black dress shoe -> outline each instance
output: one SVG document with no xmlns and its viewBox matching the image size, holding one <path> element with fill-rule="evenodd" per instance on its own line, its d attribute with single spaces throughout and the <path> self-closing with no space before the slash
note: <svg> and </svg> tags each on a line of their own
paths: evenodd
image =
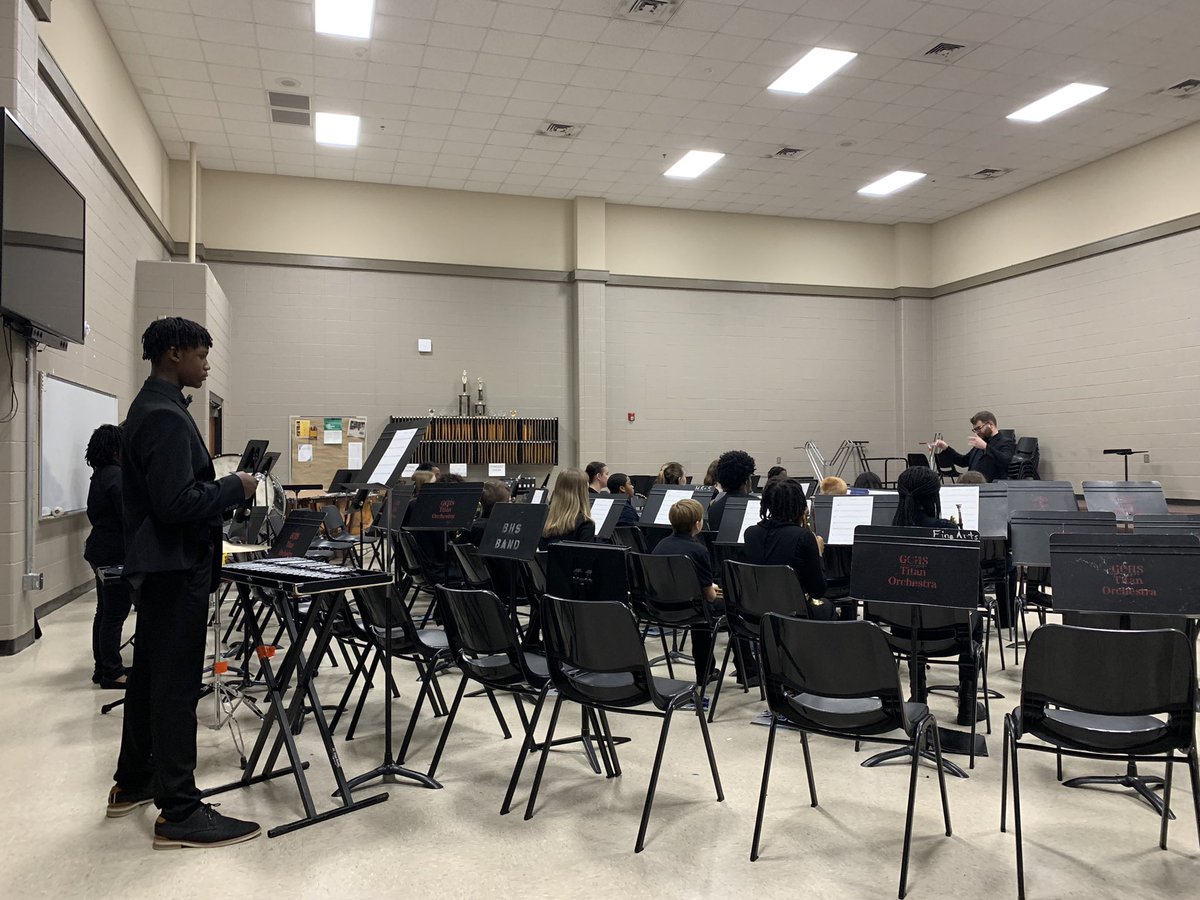
<svg viewBox="0 0 1200 900">
<path fill-rule="evenodd" d="M 960 708 L 957 718 L 957 724 L 967 726 L 971 725 L 972 721 L 970 708 L 964 710 Z M 976 703 L 976 722 L 985 722 L 986 711 L 983 703 Z"/>
<path fill-rule="evenodd" d="M 171 822 L 160 816 L 155 823 L 153 845 L 156 850 L 170 849 L 223 847 L 251 840 L 259 836 L 261 829 L 257 823 L 235 819 L 218 813 L 212 805 L 202 804 L 191 814 L 180 822 Z"/>
<path fill-rule="evenodd" d="M 153 802 L 153 790 L 149 787 L 136 790 L 130 790 L 114 785 L 108 796 L 106 811 L 106 817 L 111 818 L 123 817 L 130 814 L 140 807 Z"/>
</svg>

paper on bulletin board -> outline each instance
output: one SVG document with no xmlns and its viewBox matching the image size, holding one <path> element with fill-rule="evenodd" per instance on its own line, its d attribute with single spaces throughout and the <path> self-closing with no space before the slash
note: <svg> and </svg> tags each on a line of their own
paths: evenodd
<svg viewBox="0 0 1200 900">
<path fill-rule="evenodd" d="M 343 443 L 343 432 L 339 430 L 334 431 L 328 430 L 323 431 L 323 443 L 327 445 L 339 445 Z"/>
<path fill-rule="evenodd" d="M 342 421 L 340 417 L 326 417 L 323 421 L 323 443 L 327 445 L 339 445 L 343 442 Z"/>
<path fill-rule="evenodd" d="M 348 444 L 348 454 L 347 467 L 351 469 L 361 469 L 363 462 L 363 442 L 350 441 Z"/>
<path fill-rule="evenodd" d="M 350 439 L 365 440 L 366 434 L 366 424 L 365 420 L 351 418 L 348 421 L 348 435 Z"/>
<path fill-rule="evenodd" d="M 312 429 L 311 420 L 307 419 L 298 419 L 296 423 L 295 436 L 300 439 L 304 440 L 312 437 L 311 433 Z"/>
<path fill-rule="evenodd" d="M 311 462 L 313 457 L 313 448 L 311 444 L 298 444 L 297 461 L 300 462 Z"/>
<path fill-rule="evenodd" d="M 504 477 L 506 474 L 506 463 L 488 463 L 488 473 L 489 477 Z"/>
</svg>

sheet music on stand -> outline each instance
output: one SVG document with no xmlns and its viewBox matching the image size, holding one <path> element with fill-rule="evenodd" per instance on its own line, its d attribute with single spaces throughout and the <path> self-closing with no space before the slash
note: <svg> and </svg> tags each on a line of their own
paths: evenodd
<svg viewBox="0 0 1200 900">
<path fill-rule="evenodd" d="M 360 470 L 357 479 L 361 483 L 376 483 L 391 487 L 402 477 L 403 468 L 411 456 L 424 433 L 428 420 L 401 426 L 391 422 L 384 428 Z"/>
<path fill-rule="evenodd" d="M 662 500 L 652 524 L 659 525 L 670 525 L 669 517 L 670 509 L 674 504 L 682 500 L 691 499 L 694 493 L 691 488 L 680 487 L 678 488 L 670 488 L 663 492 Z"/>
<path fill-rule="evenodd" d="M 940 496 L 942 517 L 951 519 L 965 531 L 979 531 L 980 507 L 980 490 L 978 485 L 943 485 L 940 489 Z M 961 508 L 961 520 L 958 514 Z"/>
<path fill-rule="evenodd" d="M 761 517 L 761 499 L 757 496 L 734 496 L 727 500 L 720 528 L 715 537 L 714 544 L 744 544 L 746 530 L 751 526 L 758 523 Z"/>
<path fill-rule="evenodd" d="M 591 500 L 591 515 L 595 523 L 596 539 L 600 541 L 606 541 L 611 538 L 620 518 L 621 512 L 627 502 L 627 498 L 622 496 L 602 495 L 594 495 Z"/>
<path fill-rule="evenodd" d="M 859 526 L 870 526 L 872 521 L 875 496 L 836 496 L 832 498 L 832 504 L 828 542 L 831 545 L 854 545 L 854 529 Z"/>
</svg>

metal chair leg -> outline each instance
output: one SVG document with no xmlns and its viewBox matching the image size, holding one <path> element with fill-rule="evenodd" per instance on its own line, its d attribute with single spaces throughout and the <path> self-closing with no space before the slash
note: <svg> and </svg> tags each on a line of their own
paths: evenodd
<svg viewBox="0 0 1200 900">
<path fill-rule="evenodd" d="M 915 803 L 915 793 L 919 764 L 921 758 L 920 749 L 923 745 L 931 717 L 927 717 L 915 730 L 913 738 L 912 757 L 904 839 L 903 845 L 898 897 L 904 900 L 907 888 L 907 878 Z"/>
<path fill-rule="evenodd" d="M 535 730 L 551 686 L 547 684 L 539 694 L 531 717 L 525 730 L 525 736 L 510 781 L 501 809 L 501 815 L 505 815 L 510 811 L 512 799 L 528 754 L 535 742 Z"/>
<path fill-rule="evenodd" d="M 1011 735 L 1010 718 L 1006 715 L 1003 729 L 1002 752 L 1002 790 L 1000 816 L 1000 833 L 1006 833 L 1008 781 L 1009 751 L 1009 744 Z"/>
<path fill-rule="evenodd" d="M 640 853 L 644 848 L 644 842 L 660 771 L 673 710 L 669 707 L 665 712 L 654 764 L 651 775 L 641 820 L 637 841 L 635 845 L 635 853 Z"/>
<path fill-rule="evenodd" d="M 952 836 L 952 829 L 946 785 L 944 768 L 942 764 L 942 748 L 940 738 L 940 733 L 935 723 L 931 728 L 934 742 L 934 747 L 941 799 L 946 829 L 946 836 Z"/>
<path fill-rule="evenodd" d="M 407 751 L 417 723 L 421 709 L 427 695 L 430 695 L 430 681 L 432 677 L 432 667 L 423 672 L 421 687 L 400 748 L 397 757 L 397 763 L 401 764 L 405 762 Z"/>
<path fill-rule="evenodd" d="M 709 711 L 707 721 L 711 724 L 714 720 L 717 705 L 726 673 L 729 660 L 733 647 L 734 637 L 731 635 L 725 651 L 721 668 L 716 687 L 711 698 Z"/>
<path fill-rule="evenodd" d="M 761 833 L 767 795 L 775 739 L 777 728 L 777 718 L 772 715 L 764 761 L 764 765 L 750 858 L 752 862 L 758 860 Z"/>
<path fill-rule="evenodd" d="M 1198 759 L 1196 747 L 1192 746 L 1188 754 L 1188 762 L 1192 791 L 1194 811 L 1196 821 L 1198 838 L 1200 838 L 1200 763 Z"/>
<path fill-rule="evenodd" d="M 1163 806 L 1160 829 L 1160 849 L 1167 850 L 1167 842 L 1168 826 L 1170 818 L 1170 798 L 1172 781 L 1174 754 L 1168 750 L 1166 762 L 1162 802 Z"/>
<path fill-rule="evenodd" d="M 427 774 L 429 778 L 433 779 L 456 716 L 468 682 L 469 681 L 465 673 L 461 680 L 436 748 Z"/>
<path fill-rule="evenodd" d="M 613 738 L 607 719 L 605 711 L 602 708 L 597 710 L 604 737 L 607 743 L 608 749 L 608 754 L 611 759 L 613 771 L 613 777 L 617 777 L 621 776 L 622 772 L 617 754 L 616 743 Z"/>
<path fill-rule="evenodd" d="M 1016 735 L 1013 732 L 1011 752 L 1013 795 L 1013 807 L 1016 843 L 1016 851 L 1018 886 L 1018 900 L 1024 900 L 1025 896 L 1024 867 L 1019 786 L 1018 752 Z"/>
<path fill-rule="evenodd" d="M 697 703 L 697 715 L 715 788 L 718 802 L 725 800 L 710 735 L 701 704 Z"/>
<path fill-rule="evenodd" d="M 815 786 L 815 782 L 807 733 L 801 731 L 801 737 L 802 747 L 810 796 L 810 803 L 813 808 L 817 807 L 818 803 Z"/>
<path fill-rule="evenodd" d="M 497 720 L 501 728 L 502 733 L 505 740 L 511 739 L 512 736 L 504 716 L 496 699 L 494 692 L 489 688 L 486 693 Z"/>
<path fill-rule="evenodd" d="M 535 777 L 528 800 L 524 820 L 532 819 L 537 796 L 552 742 L 554 732 L 563 700 L 562 695 L 557 695 L 551 717 L 547 734 L 544 742 Z"/>
</svg>

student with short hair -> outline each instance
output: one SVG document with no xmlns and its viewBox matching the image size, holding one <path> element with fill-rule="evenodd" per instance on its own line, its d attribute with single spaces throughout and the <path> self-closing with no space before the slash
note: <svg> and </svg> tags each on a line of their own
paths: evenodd
<svg viewBox="0 0 1200 900">
<path fill-rule="evenodd" d="M 853 484 L 854 489 L 880 490 L 884 489 L 882 481 L 878 475 L 871 471 L 864 471 L 857 476 Z"/>
<path fill-rule="evenodd" d="M 956 484 L 963 485 L 979 485 L 989 483 L 986 477 L 980 470 L 969 470 L 958 477 Z"/>
<path fill-rule="evenodd" d="M 701 503 L 692 499 L 684 499 L 673 504 L 668 512 L 673 532 L 658 542 L 653 551 L 654 556 L 687 556 L 694 565 L 704 600 L 710 604 L 716 604 L 716 589 L 714 585 L 711 560 L 707 548 L 698 536 L 703 526 L 704 511 Z M 704 684 L 714 671 L 715 663 L 713 656 L 713 633 L 705 629 L 695 628 L 691 630 L 697 683 Z M 723 604 L 714 610 L 714 617 L 724 613 Z"/>
<path fill-rule="evenodd" d="M 607 483 L 609 492 L 620 497 L 627 497 L 627 502 L 623 503 L 617 527 L 636 526 L 639 520 L 637 512 L 633 507 L 632 500 L 636 493 L 632 482 L 625 473 L 613 473 L 608 476 Z"/>
<path fill-rule="evenodd" d="M 716 479 L 721 485 L 724 492 L 711 501 L 708 512 L 709 529 L 719 531 L 727 498 L 734 496 L 747 496 L 750 492 L 751 482 L 756 466 L 754 458 L 744 451 L 732 450 L 721 454 L 717 461 Z"/>
<path fill-rule="evenodd" d="M 599 461 L 591 461 L 586 467 L 585 471 L 588 481 L 588 494 L 598 494 L 606 488 L 609 477 L 609 473 L 607 465 L 603 462 Z"/>
<path fill-rule="evenodd" d="M 781 465 L 776 465 L 771 467 L 768 471 L 766 480 L 769 481 L 778 477 L 788 477 L 788 472 L 786 468 Z"/>
<path fill-rule="evenodd" d="M 818 486 L 818 491 L 821 495 L 838 496 L 843 496 L 848 494 L 849 488 L 845 480 L 837 476 L 830 475 L 822 479 Z"/>
<path fill-rule="evenodd" d="M 560 471 L 556 479 L 538 549 L 546 549 L 549 545 L 562 541 L 591 542 L 595 540 L 595 524 L 590 515 L 590 506 L 588 494 L 588 482 L 585 472 L 575 468 L 567 468 Z"/>
</svg>

